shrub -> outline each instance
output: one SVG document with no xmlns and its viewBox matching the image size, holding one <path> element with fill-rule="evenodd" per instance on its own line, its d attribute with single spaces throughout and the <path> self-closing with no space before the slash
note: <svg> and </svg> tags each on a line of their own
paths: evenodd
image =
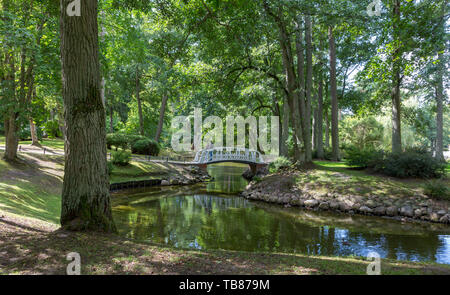
<svg viewBox="0 0 450 295">
<path fill-rule="evenodd" d="M 150 139 L 144 136 L 131 134 L 132 135 L 126 135 L 126 139 L 129 146 L 131 148 L 133 144 L 137 142 L 138 141 L 148 139 Z"/>
<path fill-rule="evenodd" d="M 141 139 L 132 143 L 131 147 L 132 153 L 144 155 L 158 156 L 160 149 L 158 143 L 155 141 L 147 138 L 145 139 Z"/>
<path fill-rule="evenodd" d="M 350 147 L 346 149 L 346 161 L 349 166 L 352 166 L 364 168 L 374 168 L 383 161 L 383 151 L 377 151 L 373 149 L 369 148 L 365 149 L 360 149 L 356 147 Z"/>
<path fill-rule="evenodd" d="M 438 199 L 450 200 L 450 190 L 448 186 L 443 180 L 439 179 L 440 180 L 431 180 L 426 182 L 424 186 L 424 192 L 427 196 Z"/>
<path fill-rule="evenodd" d="M 114 163 L 113 165 L 112 161 L 107 161 L 107 165 L 108 175 L 111 175 L 114 168 Z"/>
<path fill-rule="evenodd" d="M 112 152 L 112 162 L 114 165 L 121 166 L 127 166 L 131 160 L 131 153 L 127 151 L 121 150 L 119 151 Z"/>
<path fill-rule="evenodd" d="M 290 167 L 292 164 L 292 162 L 288 159 L 284 157 L 280 156 L 282 157 L 278 157 L 274 162 L 270 163 L 269 168 L 270 172 L 276 172 L 282 169 Z"/>
<path fill-rule="evenodd" d="M 59 122 L 56 120 L 52 120 L 45 122 L 43 125 L 45 133 L 51 138 L 55 138 L 62 137 L 62 134 L 59 127 Z"/>
<path fill-rule="evenodd" d="M 128 139 L 126 134 L 120 133 L 110 133 L 112 134 L 107 134 L 106 139 L 108 149 L 111 149 L 113 145 L 116 149 L 116 152 L 118 148 L 126 149 L 128 146 Z"/>
<path fill-rule="evenodd" d="M 375 166 L 375 170 L 387 175 L 400 178 L 416 177 L 423 178 L 438 178 L 445 175 L 445 164 L 434 158 L 431 153 L 415 149 L 413 150 L 408 150 L 402 153 L 391 153 L 386 155 L 382 161 Z"/>
</svg>

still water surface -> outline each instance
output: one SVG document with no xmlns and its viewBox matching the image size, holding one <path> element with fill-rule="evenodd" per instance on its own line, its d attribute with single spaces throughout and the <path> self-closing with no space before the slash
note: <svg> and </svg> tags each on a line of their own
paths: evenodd
<svg viewBox="0 0 450 295">
<path fill-rule="evenodd" d="M 324 212 L 314 212 L 293 208 L 285 208 L 277 205 L 247 200 L 236 195 L 248 184 L 241 176 L 247 166 L 223 164 L 209 166 L 209 173 L 216 179 L 210 183 L 184 187 L 160 187 L 123 191 L 113 196 L 113 215 L 121 235 L 131 238 L 183 248 L 278 252 L 341 256 L 367 256 L 368 252 L 376 251 L 383 257 L 402 260 L 419 261 L 433 261 L 450 265 L 450 227 L 444 225 L 403 223 L 376 217 L 354 216 Z"/>
</svg>

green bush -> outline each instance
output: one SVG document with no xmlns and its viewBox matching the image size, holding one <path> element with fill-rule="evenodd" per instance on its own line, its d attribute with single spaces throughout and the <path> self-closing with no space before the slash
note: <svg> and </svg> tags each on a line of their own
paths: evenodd
<svg viewBox="0 0 450 295">
<path fill-rule="evenodd" d="M 282 157 L 278 157 L 274 162 L 270 163 L 269 168 L 270 172 L 276 172 L 282 169 L 290 167 L 292 164 L 292 162 L 288 159 L 286 157 L 280 156 Z"/>
<path fill-rule="evenodd" d="M 114 163 L 113 165 L 112 161 L 107 161 L 107 165 L 108 175 L 111 175 L 114 168 Z"/>
<path fill-rule="evenodd" d="M 383 160 L 378 163 L 375 167 L 375 170 L 387 175 L 400 178 L 416 177 L 421 178 L 438 178 L 445 175 L 445 164 L 435 159 L 432 154 L 422 150 L 412 149 L 414 150 L 408 150 L 402 153 L 391 153 L 386 155 Z"/>
<path fill-rule="evenodd" d="M 131 134 L 133 135 L 128 135 L 126 136 L 128 144 L 129 147 L 131 148 L 133 144 L 137 142 L 138 141 L 148 139 L 150 139 L 144 136 L 138 135 Z"/>
<path fill-rule="evenodd" d="M 121 150 L 119 151 L 112 152 L 112 162 L 114 165 L 121 166 L 127 166 L 131 160 L 131 153 L 127 151 Z"/>
<path fill-rule="evenodd" d="M 136 154 L 145 155 L 157 156 L 159 154 L 160 148 L 157 142 L 153 140 L 146 138 L 148 139 L 141 139 L 132 143 L 131 147 L 132 153 Z"/>
<path fill-rule="evenodd" d="M 443 180 L 439 179 L 437 180 L 431 180 L 426 182 L 424 186 L 424 194 L 428 196 L 437 199 L 450 200 L 450 190 L 448 186 Z"/>
<path fill-rule="evenodd" d="M 58 138 L 62 137 L 62 134 L 59 127 L 59 122 L 56 120 L 51 120 L 44 123 L 43 126 L 45 132 L 48 136 L 50 138 Z"/>
<path fill-rule="evenodd" d="M 350 147 L 346 149 L 346 161 L 349 166 L 364 168 L 373 168 L 380 164 L 383 160 L 383 151 L 377 151 L 373 149 L 369 148 L 364 149 L 360 149 L 356 147 Z"/>
<path fill-rule="evenodd" d="M 128 147 L 128 135 L 121 133 L 110 133 L 112 134 L 107 134 L 106 139 L 108 149 L 111 149 L 113 145 L 115 148 L 117 152 L 118 148 L 127 149 Z"/>
</svg>

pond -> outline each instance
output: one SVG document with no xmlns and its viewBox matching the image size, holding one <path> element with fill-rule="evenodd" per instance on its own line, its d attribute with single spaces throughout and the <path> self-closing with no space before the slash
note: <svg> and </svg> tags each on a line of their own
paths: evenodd
<svg viewBox="0 0 450 295">
<path fill-rule="evenodd" d="M 120 234 L 129 238 L 156 243 L 179 248 L 204 249 L 218 249 L 263 252 L 303 253 L 313 255 L 342 256 L 366 256 L 371 252 L 376 252 L 383 258 L 414 261 L 432 261 L 450 265 L 450 229 L 447 225 L 419 223 L 403 223 L 399 221 L 375 217 L 355 216 L 326 212 L 314 212 L 297 208 L 285 208 L 278 205 L 246 200 L 238 196 L 238 192 L 243 190 L 248 183 L 240 176 L 248 166 L 235 164 L 215 164 L 208 168 L 210 174 L 215 180 L 209 183 L 182 187 L 159 187 L 129 190 L 114 194 L 113 201 L 113 214 Z"/>
</svg>

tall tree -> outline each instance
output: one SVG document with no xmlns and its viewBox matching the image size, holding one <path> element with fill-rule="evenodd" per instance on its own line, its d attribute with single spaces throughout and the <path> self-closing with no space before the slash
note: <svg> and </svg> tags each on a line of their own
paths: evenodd
<svg viewBox="0 0 450 295">
<path fill-rule="evenodd" d="M 104 108 L 101 98 L 97 16 L 98 12 L 97 1 L 84 1 L 81 6 L 80 16 L 69 16 L 66 12 L 71 0 L 60 0 L 61 54 L 63 85 L 63 96 L 65 112 L 65 168 L 62 199 L 61 224 L 63 228 L 70 230 L 96 230 L 108 232 L 116 231 L 112 216 L 109 191 L 109 184 L 106 161 L 106 124 Z"/>
<path fill-rule="evenodd" d="M 333 27 L 330 25 L 328 29 L 329 45 L 330 75 L 330 83 L 331 105 L 331 127 L 332 149 L 332 160 L 336 161 L 340 160 L 339 141 L 338 119 L 339 113 L 338 115 L 339 110 L 338 106 L 337 93 L 336 67 L 336 48 L 334 36 L 333 31 Z"/>
</svg>

